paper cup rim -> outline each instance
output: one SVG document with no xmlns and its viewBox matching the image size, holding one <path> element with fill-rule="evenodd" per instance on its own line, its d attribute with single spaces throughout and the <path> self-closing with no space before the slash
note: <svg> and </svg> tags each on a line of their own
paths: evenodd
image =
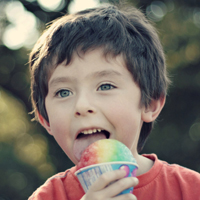
<svg viewBox="0 0 200 200">
<path fill-rule="evenodd" d="M 107 164 L 124 164 L 133 165 L 137 167 L 138 169 L 138 164 L 133 162 L 119 161 L 115 161 L 111 162 L 107 162 L 103 163 L 94 164 L 81 168 L 75 172 L 76 177 L 79 172 L 80 174 L 80 172 L 96 166 L 99 166 Z"/>
</svg>

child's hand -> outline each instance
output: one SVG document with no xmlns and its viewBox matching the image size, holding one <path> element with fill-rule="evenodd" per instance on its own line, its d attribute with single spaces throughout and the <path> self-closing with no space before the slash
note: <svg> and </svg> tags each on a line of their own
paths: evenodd
<svg viewBox="0 0 200 200">
<path fill-rule="evenodd" d="M 117 196 L 115 195 L 117 195 L 122 192 L 122 191 L 131 187 L 135 187 L 138 183 L 138 179 L 133 177 L 128 177 L 124 178 L 126 174 L 127 173 L 123 170 L 116 170 L 114 171 L 113 171 L 105 173 L 99 177 L 97 181 L 92 185 L 88 191 L 81 199 L 82 200 L 106 200 L 110 199 L 121 200 L 137 200 L 137 199 L 134 195 L 130 193 Z"/>
</svg>

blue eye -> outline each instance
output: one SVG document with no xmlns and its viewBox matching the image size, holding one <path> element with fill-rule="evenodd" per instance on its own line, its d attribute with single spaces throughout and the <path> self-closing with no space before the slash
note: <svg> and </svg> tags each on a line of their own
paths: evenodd
<svg viewBox="0 0 200 200">
<path fill-rule="evenodd" d="M 63 97 L 61 98 L 67 97 L 71 95 L 71 91 L 64 89 L 63 89 L 59 91 L 55 94 L 59 97 Z"/>
<path fill-rule="evenodd" d="M 115 88 L 113 85 L 109 84 L 103 84 L 97 89 L 102 91 L 105 90 L 109 90 Z"/>
</svg>

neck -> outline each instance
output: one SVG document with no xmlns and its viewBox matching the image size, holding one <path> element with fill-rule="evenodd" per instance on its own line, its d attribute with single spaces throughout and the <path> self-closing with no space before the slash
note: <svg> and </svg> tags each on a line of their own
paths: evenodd
<svg viewBox="0 0 200 200">
<path fill-rule="evenodd" d="M 138 169 L 136 175 L 137 176 L 141 175 L 148 172 L 153 166 L 154 162 L 151 160 L 145 157 L 138 154 L 134 156 L 136 160 L 138 165 Z"/>
</svg>

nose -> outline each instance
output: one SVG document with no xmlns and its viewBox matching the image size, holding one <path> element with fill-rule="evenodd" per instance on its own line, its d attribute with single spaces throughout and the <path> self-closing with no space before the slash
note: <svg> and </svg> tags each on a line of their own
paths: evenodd
<svg viewBox="0 0 200 200">
<path fill-rule="evenodd" d="M 94 113 L 94 111 L 92 110 L 86 110 L 88 109 L 84 110 L 83 109 L 78 111 L 74 114 L 77 116 L 84 116 L 90 113 Z"/>
<path fill-rule="evenodd" d="M 94 101 L 92 104 L 92 100 L 89 97 L 85 95 L 81 95 L 81 97 L 80 95 L 76 102 L 75 109 L 75 115 L 76 117 L 81 116 L 85 116 L 96 113 L 96 108 L 95 110 Z"/>
</svg>

